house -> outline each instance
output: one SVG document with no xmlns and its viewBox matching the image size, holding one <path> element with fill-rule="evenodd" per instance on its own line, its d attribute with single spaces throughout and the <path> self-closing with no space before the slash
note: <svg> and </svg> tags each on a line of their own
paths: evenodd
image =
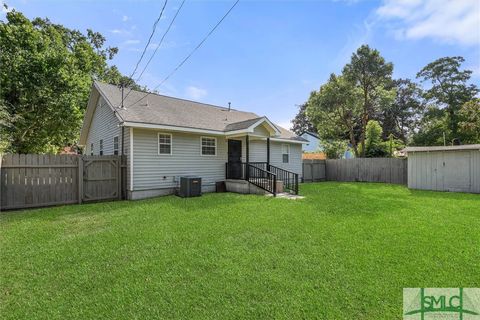
<svg viewBox="0 0 480 320">
<path fill-rule="evenodd" d="M 279 182 L 283 182 L 282 188 L 298 191 L 298 182 L 302 173 L 302 144 L 307 143 L 304 139 L 270 121 L 267 117 L 248 112 L 150 93 L 133 90 L 127 95 L 130 90 L 126 90 L 122 108 L 122 90 L 116 86 L 95 81 L 93 85 L 83 123 L 79 144 L 84 147 L 84 153 L 88 155 L 125 155 L 127 160 L 127 193 L 130 200 L 175 193 L 180 176 L 195 175 L 202 178 L 202 192 L 215 191 L 216 182 L 229 179 L 246 180 L 265 190 L 274 193 Z"/>
<path fill-rule="evenodd" d="M 319 152 L 323 150 L 320 147 L 320 139 L 318 135 L 316 133 L 308 131 L 305 131 L 304 133 L 299 136 L 308 141 L 308 143 L 304 144 L 303 144 L 302 148 L 303 152 Z"/>
</svg>

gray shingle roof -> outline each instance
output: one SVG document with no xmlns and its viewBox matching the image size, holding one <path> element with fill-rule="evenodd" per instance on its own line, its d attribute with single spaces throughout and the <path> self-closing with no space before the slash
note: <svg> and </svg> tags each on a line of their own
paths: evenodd
<svg viewBox="0 0 480 320">
<path fill-rule="evenodd" d="M 263 118 L 262 117 L 259 117 L 255 118 L 238 122 L 232 123 L 226 125 L 224 131 L 230 131 L 246 129 L 248 128 L 259 120 Z"/>
<path fill-rule="evenodd" d="M 234 130 L 238 130 L 247 128 L 261 118 L 257 114 L 250 112 L 245 112 L 227 108 L 152 93 L 140 102 L 136 102 L 145 96 L 146 92 L 132 90 L 128 96 L 124 101 L 124 108 L 119 108 L 121 105 L 121 90 L 118 86 L 103 83 L 96 81 L 95 85 L 107 100 L 116 110 L 121 118 L 126 122 L 131 122 L 185 127 L 190 128 L 212 130 L 224 132 Z M 297 136 L 294 133 L 275 125 L 282 132 L 278 138 L 300 141 L 304 141 L 304 139 Z M 130 91 L 127 88 L 125 95 Z"/>
</svg>

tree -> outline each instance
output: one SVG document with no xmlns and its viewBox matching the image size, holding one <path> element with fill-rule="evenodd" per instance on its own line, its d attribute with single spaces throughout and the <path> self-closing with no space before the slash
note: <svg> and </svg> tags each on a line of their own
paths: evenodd
<svg viewBox="0 0 480 320">
<path fill-rule="evenodd" d="M 130 88 L 134 90 L 147 91 L 147 88 L 139 85 L 135 83 L 135 81 L 131 78 L 127 76 L 122 75 L 116 66 L 112 66 L 108 68 L 107 68 L 104 73 L 102 77 L 103 78 L 102 80 L 111 84 Z"/>
<path fill-rule="evenodd" d="M 381 126 L 378 121 L 373 120 L 369 120 L 368 124 L 367 122 L 365 137 L 366 135 L 365 146 L 365 152 L 362 152 L 368 157 L 384 157 L 388 155 L 385 144 L 382 139 L 383 130 Z"/>
<path fill-rule="evenodd" d="M 465 143 L 474 143 L 472 144 L 480 143 L 480 99 L 476 98 L 464 104 L 460 109 L 459 113 L 460 123 L 459 121 L 460 130 L 462 131 Z"/>
<path fill-rule="evenodd" d="M 341 158 L 348 149 L 347 143 L 345 141 L 341 140 L 323 140 L 323 138 L 320 142 L 323 148 L 323 151 L 328 159 L 337 159 Z"/>
<path fill-rule="evenodd" d="M 342 76 L 337 76 L 333 73 L 326 84 L 322 85 L 318 92 L 312 92 L 308 101 L 308 106 L 306 112 L 308 117 L 316 127 L 322 140 L 327 141 L 338 141 L 345 140 L 349 141 L 356 156 L 358 156 L 358 143 L 357 130 L 360 124 L 361 115 L 360 98 L 360 91 Z"/>
<path fill-rule="evenodd" d="M 317 133 L 317 129 L 315 127 L 309 120 L 307 116 L 306 111 L 308 106 L 308 102 L 305 103 L 299 106 L 299 110 L 295 118 L 291 121 L 292 125 L 292 129 L 297 135 L 301 135 L 305 132 L 310 132 Z"/>
<path fill-rule="evenodd" d="M 57 152 L 63 146 L 74 143 L 78 136 L 93 79 L 105 80 L 114 79 L 118 70 L 107 67 L 107 60 L 113 58 L 118 49 L 104 46 L 105 38 L 99 33 L 88 30 L 86 36 L 77 30 L 72 30 L 51 22 L 47 19 L 36 18 L 31 21 L 21 13 L 14 10 L 6 14 L 7 22 L 0 21 L 0 66 L 0 80 L 1 84 L 0 99 L 0 108 L 3 112 L 0 121 L 8 123 L 1 129 L 2 141 L 11 141 L 5 148 L 7 152 L 32 153 Z"/>
<path fill-rule="evenodd" d="M 457 56 L 455 57 L 446 57 L 438 59 L 427 65 L 417 74 L 417 78 L 420 78 L 422 82 L 428 82 L 432 86 L 424 92 L 424 96 L 434 107 L 442 111 L 437 113 L 440 117 L 433 122 L 438 122 L 442 117 L 446 122 L 446 128 L 445 132 L 448 141 L 457 138 L 463 139 L 461 132 L 459 132 L 459 110 L 464 104 L 473 99 L 479 91 L 478 87 L 472 84 L 467 84 L 471 77 L 472 71 L 468 70 L 460 70 L 461 65 L 464 61 L 463 57 Z"/>
<path fill-rule="evenodd" d="M 413 145 L 419 145 L 427 146 L 438 145 L 442 145 L 447 142 L 447 137 L 446 133 L 448 132 L 447 123 L 445 113 L 441 110 L 433 106 L 428 106 L 419 123 L 419 127 L 417 132 L 413 135 L 412 142 Z M 445 140 L 443 139 L 445 134 Z"/>
<path fill-rule="evenodd" d="M 390 135 L 397 137 L 405 144 L 413 135 L 418 127 L 425 107 L 422 97 L 422 89 L 415 83 L 408 79 L 400 79 L 392 81 L 396 92 L 395 98 L 391 104 L 385 107 L 380 118 L 380 121 L 382 125 L 384 139 L 389 139 Z"/>
<path fill-rule="evenodd" d="M 362 153 L 362 157 L 365 157 L 366 148 L 365 147 L 365 138 L 367 122 L 371 119 L 376 119 L 383 108 L 391 103 L 394 98 L 395 92 L 392 86 L 392 78 L 393 64 L 385 62 L 385 60 L 376 49 L 372 49 L 367 45 L 362 45 L 352 56 L 350 63 L 344 67 L 343 72 L 345 78 L 361 91 L 362 99 L 361 105 L 362 109 L 360 137 L 360 141 Z"/>
</svg>

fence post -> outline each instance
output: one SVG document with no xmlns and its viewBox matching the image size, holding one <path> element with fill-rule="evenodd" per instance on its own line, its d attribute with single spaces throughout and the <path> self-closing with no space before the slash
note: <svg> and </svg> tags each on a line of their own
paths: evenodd
<svg viewBox="0 0 480 320">
<path fill-rule="evenodd" d="M 83 156 L 81 155 L 79 155 L 78 160 L 78 203 L 81 204 L 83 200 L 83 184 L 84 180 L 83 173 Z"/>
</svg>

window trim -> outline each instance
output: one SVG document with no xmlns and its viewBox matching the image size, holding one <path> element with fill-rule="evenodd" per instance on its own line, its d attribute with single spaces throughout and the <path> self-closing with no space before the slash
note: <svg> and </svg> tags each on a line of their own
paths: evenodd
<svg viewBox="0 0 480 320">
<path fill-rule="evenodd" d="M 209 157 L 213 157 L 217 156 L 217 152 L 218 142 L 216 137 L 208 136 L 201 136 L 200 139 L 200 155 L 202 156 Z M 213 154 L 203 154 L 203 140 L 204 138 L 209 139 L 213 139 L 215 142 L 215 153 Z"/>
<path fill-rule="evenodd" d="M 119 136 L 114 136 L 113 139 L 113 155 L 119 155 Z M 117 140 L 116 145 L 116 149 L 115 146 L 115 139 Z"/>
<path fill-rule="evenodd" d="M 281 152 L 282 151 L 282 163 L 290 163 L 290 145 L 285 143 L 283 143 L 281 147 L 282 148 Z M 283 157 L 284 155 L 288 155 L 288 161 L 286 162 L 284 161 L 284 157 Z M 284 153 L 284 146 L 287 146 L 287 153 Z"/>
<path fill-rule="evenodd" d="M 157 154 L 160 156 L 169 156 L 173 155 L 173 137 L 171 133 L 162 132 L 158 132 L 157 135 Z M 168 135 L 170 138 L 170 153 L 160 153 L 160 135 Z M 162 143 L 163 145 L 167 145 L 166 143 Z"/>
<path fill-rule="evenodd" d="M 100 139 L 99 142 L 99 155 L 103 155 L 103 139 Z"/>
</svg>

